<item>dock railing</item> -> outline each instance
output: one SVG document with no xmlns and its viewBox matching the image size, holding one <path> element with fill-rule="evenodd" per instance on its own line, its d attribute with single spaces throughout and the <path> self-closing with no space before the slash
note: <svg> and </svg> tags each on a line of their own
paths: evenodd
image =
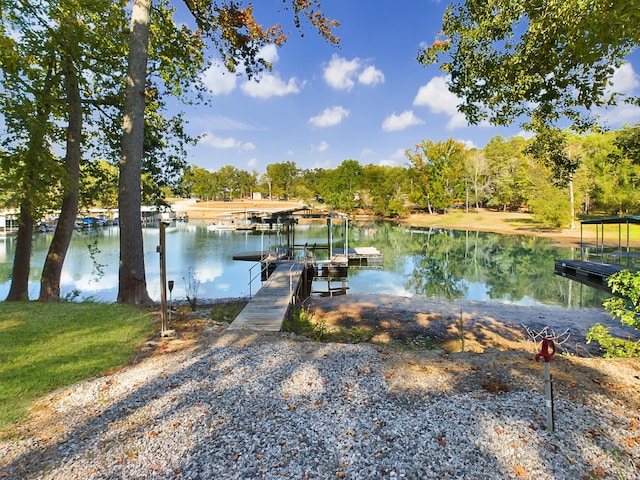
<svg viewBox="0 0 640 480">
<path fill-rule="evenodd" d="M 249 270 L 249 281 L 248 285 L 249 291 L 249 298 L 253 298 L 253 293 L 252 288 L 254 281 L 258 278 L 268 278 L 268 270 L 272 262 L 269 259 L 271 255 L 270 253 L 263 255 L 261 259 L 251 266 Z"/>
</svg>

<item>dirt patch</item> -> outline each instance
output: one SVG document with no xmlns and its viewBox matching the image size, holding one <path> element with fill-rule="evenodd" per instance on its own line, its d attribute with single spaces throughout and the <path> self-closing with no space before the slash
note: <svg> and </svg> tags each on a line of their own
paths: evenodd
<svg viewBox="0 0 640 480">
<path fill-rule="evenodd" d="M 576 311 L 471 302 L 442 301 L 380 295 L 347 295 L 342 297 L 310 299 L 306 304 L 312 323 L 322 323 L 325 329 L 365 329 L 372 332 L 371 341 L 378 345 L 385 358 L 384 373 L 390 387 L 400 395 L 427 396 L 448 393 L 483 392 L 499 393 L 514 390 L 531 390 L 544 391 L 544 362 L 535 359 L 540 347 L 530 336 L 529 332 L 542 331 L 565 333 L 557 354 L 550 360 L 555 392 L 579 401 L 594 395 L 602 396 L 634 409 L 640 408 L 640 359 L 605 359 L 598 356 L 597 345 L 585 345 L 584 334 L 595 321 L 607 322 L 620 333 L 630 335 L 635 332 L 623 329 L 600 311 L 593 309 Z"/>
</svg>

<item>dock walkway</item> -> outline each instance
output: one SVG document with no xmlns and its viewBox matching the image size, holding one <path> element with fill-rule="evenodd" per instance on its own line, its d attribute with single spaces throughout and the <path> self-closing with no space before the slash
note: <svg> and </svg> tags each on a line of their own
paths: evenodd
<svg viewBox="0 0 640 480">
<path fill-rule="evenodd" d="M 269 278 L 227 329 L 234 330 L 241 330 L 280 331 L 286 315 L 301 282 L 305 264 L 298 262 L 282 262 L 274 271 Z"/>
</svg>

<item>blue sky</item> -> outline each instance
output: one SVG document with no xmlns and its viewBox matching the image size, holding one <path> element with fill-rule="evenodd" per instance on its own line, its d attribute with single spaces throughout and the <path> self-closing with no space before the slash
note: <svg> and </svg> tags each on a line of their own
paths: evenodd
<svg viewBox="0 0 640 480">
<path fill-rule="evenodd" d="M 448 2 L 433 0 L 372 1 L 362 0 L 322 0 L 323 13 L 341 23 L 335 34 L 342 39 L 338 48 L 327 43 L 307 24 L 303 25 L 302 35 L 293 26 L 289 12 L 275 12 L 283 3 L 279 0 L 261 0 L 254 3 L 254 14 L 265 26 L 280 23 L 291 33 L 289 41 L 282 48 L 270 47 L 263 51 L 264 58 L 273 63 L 273 70 L 264 74 L 259 83 L 229 74 L 218 64 L 214 64 L 205 74 L 205 81 L 211 92 L 211 106 L 181 106 L 189 123 L 187 133 L 204 136 L 199 144 L 189 150 L 188 163 L 214 171 L 226 165 L 263 173 L 269 163 L 292 161 L 300 168 L 335 168 L 347 159 L 358 160 L 361 164 L 406 165 L 404 152 L 424 140 L 442 141 L 451 138 L 481 149 L 495 135 L 507 137 L 521 133 L 518 124 L 508 128 L 469 126 L 456 109 L 459 100 L 446 90 L 446 75 L 435 66 L 423 67 L 415 60 L 421 45 L 433 43 L 440 31 L 442 15 Z M 616 90 L 640 94 L 640 54 L 634 53 L 630 62 L 617 72 L 614 79 Z M 623 106 L 602 114 L 610 128 L 616 128 L 640 121 L 640 108 Z M 179 9 L 176 14 L 176 21 L 190 23 L 188 13 Z"/>
</svg>

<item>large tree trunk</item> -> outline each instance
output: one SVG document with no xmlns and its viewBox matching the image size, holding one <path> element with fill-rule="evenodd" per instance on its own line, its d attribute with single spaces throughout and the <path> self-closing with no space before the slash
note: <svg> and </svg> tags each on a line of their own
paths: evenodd
<svg viewBox="0 0 640 480">
<path fill-rule="evenodd" d="M 13 266 L 11 288 L 5 301 L 25 301 L 29 300 L 28 289 L 32 243 L 34 221 L 31 211 L 31 202 L 27 199 L 23 199 L 20 208 L 20 218 L 18 231 L 16 241 L 16 247 Z"/>
<path fill-rule="evenodd" d="M 74 229 L 78 206 L 79 192 L 79 174 L 81 155 L 81 146 L 83 115 L 80 95 L 77 74 L 72 58 L 65 56 L 63 65 L 69 112 L 69 120 L 67 132 L 67 149 L 65 161 L 66 178 L 65 191 L 61 211 L 56 228 L 43 268 L 39 301 L 60 301 L 60 281 L 62 269 Z"/>
<path fill-rule="evenodd" d="M 127 80 L 118 194 L 119 198 L 120 254 L 118 302 L 136 304 L 151 302 L 147 292 L 141 218 L 141 169 L 143 150 L 146 71 L 148 56 L 151 0 L 135 0 L 132 13 L 130 32 L 130 48 L 128 60 L 128 73 Z"/>
</svg>

